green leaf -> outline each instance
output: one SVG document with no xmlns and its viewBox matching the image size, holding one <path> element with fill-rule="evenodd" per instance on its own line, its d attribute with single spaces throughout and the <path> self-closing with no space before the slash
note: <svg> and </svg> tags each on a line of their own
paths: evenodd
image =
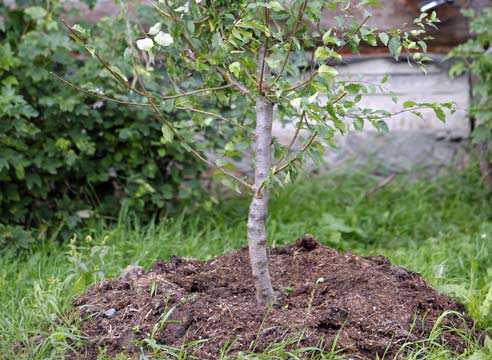
<svg viewBox="0 0 492 360">
<path fill-rule="evenodd" d="M 442 108 L 440 107 L 433 107 L 434 112 L 436 116 L 441 122 L 445 122 L 446 117 L 444 112 Z"/>
<path fill-rule="evenodd" d="M 382 4 L 380 0 L 361 0 L 358 6 L 362 7 L 363 6 L 368 7 L 372 7 L 381 8 L 382 6 Z"/>
<path fill-rule="evenodd" d="M 279 1 L 271 1 L 269 4 L 269 6 L 272 10 L 277 11 L 283 11 L 284 9 L 280 3 Z"/>
<path fill-rule="evenodd" d="M 374 34 L 368 34 L 363 37 L 364 41 L 369 44 L 369 45 L 374 47 L 377 46 L 377 40 Z"/>
<path fill-rule="evenodd" d="M 225 146 L 224 148 L 226 150 L 224 151 L 231 152 L 235 150 L 235 146 L 233 142 L 228 142 Z"/>
<path fill-rule="evenodd" d="M 126 128 L 119 130 L 119 139 L 123 140 L 127 140 L 130 139 L 133 133 L 131 129 L 127 128 Z"/>
<path fill-rule="evenodd" d="M 26 176 L 26 184 L 28 189 L 31 190 L 36 186 L 37 187 L 41 187 L 42 185 L 42 181 L 39 175 L 35 173 L 31 173 Z"/>
<path fill-rule="evenodd" d="M 397 61 L 399 58 L 401 53 L 402 47 L 399 37 L 391 37 L 391 38 L 388 43 L 388 47 L 390 51 L 390 53 Z"/>
<path fill-rule="evenodd" d="M 174 111 L 176 101 L 173 99 L 169 99 L 171 100 L 166 100 L 162 102 L 161 106 L 165 113 L 170 113 Z"/>
<path fill-rule="evenodd" d="M 424 53 L 427 52 L 427 43 L 426 45 L 425 41 L 421 40 L 419 41 L 418 42 L 418 43 L 420 47 Z"/>
<path fill-rule="evenodd" d="M 472 134 L 472 138 L 474 143 L 481 143 L 492 140 L 492 133 L 491 129 L 487 126 L 483 124 L 479 124 L 474 130 Z"/>
<path fill-rule="evenodd" d="M 258 30 L 266 36 L 269 37 L 271 36 L 269 29 L 263 24 L 259 22 L 255 21 L 240 21 L 236 26 L 238 27 L 252 29 Z"/>
<path fill-rule="evenodd" d="M 338 74 L 338 72 L 334 67 L 323 64 L 318 69 L 318 75 L 324 79 L 328 81 L 330 81 L 334 79 Z"/>
<path fill-rule="evenodd" d="M 78 24 L 74 24 L 72 27 L 72 30 L 77 33 L 77 35 L 81 37 L 82 39 L 86 39 L 89 35 L 89 34 L 88 30 L 83 27 L 82 26 Z"/>
<path fill-rule="evenodd" d="M 380 32 L 378 36 L 382 43 L 386 46 L 388 46 L 389 38 L 388 34 L 384 33 L 386 32 Z"/>
<path fill-rule="evenodd" d="M 173 132 L 168 125 L 164 124 L 161 128 L 162 135 L 161 139 L 161 143 L 165 144 L 170 143 L 171 143 L 174 137 L 174 133 Z"/>
<path fill-rule="evenodd" d="M 385 133 L 388 133 L 389 131 L 389 130 L 388 126 L 386 122 L 382 120 L 379 120 L 376 124 L 377 129 Z"/>
<path fill-rule="evenodd" d="M 4 169 L 8 169 L 9 167 L 9 162 L 4 157 L 0 157 L 0 172 Z"/>
<path fill-rule="evenodd" d="M 351 83 L 347 85 L 346 84 L 345 89 L 349 94 L 354 95 L 358 94 L 361 90 L 363 86 L 361 84 L 355 83 Z"/>
<path fill-rule="evenodd" d="M 241 64 L 240 63 L 236 61 L 229 65 L 229 69 L 233 74 L 235 77 L 239 77 L 241 68 Z"/>
<path fill-rule="evenodd" d="M 460 61 L 461 62 L 457 62 L 452 65 L 449 71 L 449 76 L 455 78 L 453 77 L 459 76 L 466 72 L 467 70 L 465 63 Z"/>
<path fill-rule="evenodd" d="M 16 174 L 17 179 L 21 180 L 25 179 L 25 169 L 23 165 L 24 164 L 15 164 L 14 167 Z"/>
<path fill-rule="evenodd" d="M 322 40 L 325 45 L 337 45 L 339 41 L 337 38 L 331 35 L 331 31 L 327 32 L 323 35 Z"/>
<path fill-rule="evenodd" d="M 492 286 L 490 286 L 486 296 L 479 308 L 480 312 L 480 315 L 484 318 L 486 318 L 490 316 L 492 309 Z M 489 346 L 492 345 L 489 342 Z"/>
<path fill-rule="evenodd" d="M 328 103 L 326 107 L 329 114 L 334 122 L 340 121 L 334 107 L 333 106 L 331 103 Z"/>
<path fill-rule="evenodd" d="M 41 20 L 47 15 L 47 11 L 43 8 L 38 6 L 32 6 L 25 9 L 24 12 L 26 14 L 34 20 L 37 21 Z"/>
<path fill-rule="evenodd" d="M 416 102 L 412 101 L 408 100 L 410 101 L 405 101 L 403 104 L 404 107 L 407 108 L 415 107 L 417 104 Z"/>
<path fill-rule="evenodd" d="M 328 59 L 330 56 L 330 54 L 327 48 L 323 47 L 318 47 L 315 52 L 315 58 L 316 60 L 320 60 L 322 61 Z"/>
<path fill-rule="evenodd" d="M 359 117 L 355 119 L 353 123 L 354 127 L 354 129 L 358 131 L 362 131 L 364 126 L 364 119 Z"/>
<path fill-rule="evenodd" d="M 121 81 L 125 83 L 129 81 L 128 80 L 127 78 L 121 70 L 120 68 L 114 65 L 110 65 L 109 68 L 113 73 L 113 74 L 117 76 L 120 80 Z"/>
<path fill-rule="evenodd" d="M 490 353 L 491 351 L 492 353 L 492 339 L 487 335 L 486 334 L 484 341 L 484 345 Z"/>
<path fill-rule="evenodd" d="M 324 47 L 318 47 L 316 51 L 315 52 L 315 56 L 316 60 L 321 60 L 321 61 L 325 60 L 329 58 L 333 58 L 338 60 L 342 60 L 342 56 L 338 53 L 336 52 L 332 49 Z"/>
<path fill-rule="evenodd" d="M 19 85 L 18 79 L 14 76 L 13 75 L 9 75 L 1 81 L 3 85 L 10 86 L 14 86 Z"/>
<path fill-rule="evenodd" d="M 187 23 L 186 21 L 186 26 L 189 33 L 192 34 L 195 32 L 195 25 L 193 21 L 188 21 Z"/>
<path fill-rule="evenodd" d="M 173 187 L 168 184 L 164 184 L 160 189 L 161 192 L 164 198 L 164 199 L 169 200 L 173 198 Z"/>
<path fill-rule="evenodd" d="M 280 70 L 282 65 L 283 61 L 280 57 L 270 56 L 271 57 L 267 57 L 265 60 L 270 69 L 277 70 L 277 71 Z"/>
<path fill-rule="evenodd" d="M 463 16 L 471 18 L 475 17 L 475 11 L 473 9 L 469 8 L 464 8 L 466 9 L 462 9 L 461 12 Z"/>
</svg>

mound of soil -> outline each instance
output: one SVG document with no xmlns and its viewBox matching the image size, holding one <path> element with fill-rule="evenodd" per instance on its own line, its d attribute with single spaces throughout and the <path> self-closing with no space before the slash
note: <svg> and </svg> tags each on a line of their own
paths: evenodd
<svg viewBox="0 0 492 360">
<path fill-rule="evenodd" d="M 215 359 L 227 343 L 231 353 L 251 349 L 261 352 L 270 344 L 294 337 L 301 340 L 295 346 L 323 346 L 329 350 L 333 342 L 353 359 L 373 359 L 386 353 L 386 360 L 395 358 L 402 344 L 427 338 L 438 317 L 447 309 L 462 313 L 463 317 L 451 315 L 445 318 L 443 325 L 455 328 L 472 328 L 472 322 L 464 313 L 463 306 L 434 290 L 417 274 L 393 265 L 384 257 L 360 257 L 349 253 L 343 254 L 319 244 L 310 236 L 306 234 L 293 245 L 272 249 L 270 255 L 270 265 L 273 285 L 279 296 L 278 304 L 267 311 L 257 306 L 249 266 L 248 252 L 245 248 L 205 262 L 174 257 L 168 262 L 158 262 L 148 273 L 136 268 L 129 268 L 121 277 L 99 283 L 75 300 L 75 305 L 80 309 L 82 333 L 89 339 L 76 358 L 96 359 L 99 348 L 105 348 L 109 355 L 123 352 L 137 355 L 143 339 L 153 338 L 157 343 L 176 347 L 194 340 L 206 340 L 192 350 L 198 358 Z M 451 332 L 444 332 L 438 340 L 457 353 L 464 349 L 463 339 Z"/>
</svg>

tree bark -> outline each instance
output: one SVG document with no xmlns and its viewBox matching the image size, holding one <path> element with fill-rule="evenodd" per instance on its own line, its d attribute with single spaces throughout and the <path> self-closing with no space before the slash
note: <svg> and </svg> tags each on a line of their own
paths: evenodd
<svg viewBox="0 0 492 360">
<path fill-rule="evenodd" d="M 268 207 L 269 193 L 268 188 L 264 183 L 268 176 L 272 165 L 272 133 L 273 105 L 261 96 L 256 99 L 255 160 L 255 174 L 254 193 L 249 210 L 247 229 L 250 262 L 256 291 L 257 302 L 261 305 L 267 305 L 271 304 L 275 301 L 275 297 L 271 282 L 268 265 L 267 248 L 267 236 L 265 223 L 268 215 Z"/>
<path fill-rule="evenodd" d="M 480 142 L 477 146 L 479 161 L 479 165 L 483 181 L 485 186 L 487 190 L 492 190 L 492 164 L 489 160 L 488 152 L 489 150 L 489 142 Z"/>
</svg>

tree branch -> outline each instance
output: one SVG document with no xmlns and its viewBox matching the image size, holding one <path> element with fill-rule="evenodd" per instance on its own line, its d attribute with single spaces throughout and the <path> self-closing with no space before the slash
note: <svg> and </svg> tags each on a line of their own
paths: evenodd
<svg viewBox="0 0 492 360">
<path fill-rule="evenodd" d="M 388 176 L 380 181 L 376 186 L 370 189 L 365 192 L 364 197 L 367 198 L 373 194 L 377 192 L 390 183 L 396 178 L 397 173 L 395 171 Z"/>
<path fill-rule="evenodd" d="M 134 106 L 151 107 L 150 103 L 134 102 L 121 100 L 87 90 L 68 81 L 64 79 L 57 74 L 50 71 L 49 74 L 53 76 L 57 79 L 63 83 L 84 94 L 107 101 L 123 105 Z M 175 108 L 179 110 L 197 113 L 214 117 L 226 122 L 233 124 L 233 121 L 219 114 L 203 110 L 193 108 L 189 107 L 182 107 L 176 106 Z M 242 124 L 236 124 L 244 130 L 246 130 Z"/>
<path fill-rule="evenodd" d="M 234 76 L 222 68 L 218 66 L 217 65 L 216 70 L 216 71 L 220 73 L 229 83 L 235 87 L 242 93 L 245 95 L 252 96 L 252 94 L 250 90 L 242 83 L 235 79 Z"/>
<path fill-rule="evenodd" d="M 192 112 L 197 113 L 204 115 L 208 115 L 219 119 L 225 122 L 226 122 L 234 124 L 232 120 L 225 117 L 219 114 L 207 111 L 189 107 L 182 107 L 176 106 L 175 108 L 179 110 Z M 237 126 L 241 128 L 246 131 L 249 131 L 241 124 L 237 123 Z"/>
<path fill-rule="evenodd" d="M 288 92 L 296 90 L 308 84 L 312 81 L 316 74 L 316 72 L 312 72 L 307 80 L 300 82 L 297 84 L 285 90 L 285 92 Z"/>
<path fill-rule="evenodd" d="M 264 41 L 261 46 L 259 50 L 259 53 L 260 67 L 257 72 L 258 72 L 258 92 L 263 95 L 263 82 L 265 71 L 265 64 L 266 56 L 268 45 L 268 39 L 265 35 L 264 37 Z M 265 17 L 265 23 L 268 27 L 268 23 L 269 13 L 267 8 L 264 9 Z"/>
<path fill-rule="evenodd" d="M 315 131 L 313 133 L 308 140 L 308 141 L 298 153 L 297 153 L 283 165 L 278 168 L 274 169 L 273 174 L 275 175 L 284 170 L 294 162 L 298 160 L 301 154 L 302 154 L 311 146 L 318 134 L 318 133 L 319 132 Z"/>
<path fill-rule="evenodd" d="M 295 132 L 288 145 L 283 155 L 274 166 L 275 167 L 276 167 L 282 163 L 288 155 L 292 147 L 296 141 L 299 134 L 302 126 L 302 122 L 304 121 L 305 117 L 305 111 L 304 111 L 301 116 L 296 128 Z"/>
<path fill-rule="evenodd" d="M 204 92 L 221 90 L 226 89 L 232 87 L 232 84 L 227 84 L 221 86 L 206 88 L 194 90 L 187 92 L 174 95 L 159 96 L 160 99 L 165 100 L 175 99 L 177 98 L 186 97 L 198 94 Z"/>
<path fill-rule="evenodd" d="M 87 95 L 98 98 L 103 100 L 112 102 L 120 104 L 135 106 L 143 106 L 147 107 L 151 105 L 145 103 L 125 101 L 126 100 L 121 100 L 104 95 L 88 90 L 76 85 L 69 81 L 63 78 L 57 74 L 49 70 L 49 74 L 54 77 L 58 80 L 76 90 Z"/>
<path fill-rule="evenodd" d="M 209 160 L 202 155 L 189 144 L 186 140 L 176 129 L 169 120 L 166 119 L 160 110 L 154 102 L 154 100 L 150 94 L 148 95 L 148 99 L 152 108 L 157 116 L 171 131 L 182 143 L 186 145 L 184 149 L 188 148 L 188 151 L 198 159 L 215 169 L 232 178 L 244 186 L 251 191 L 253 191 L 253 186 L 244 180 L 235 175 L 227 170 L 219 166 L 215 163 Z"/>
<path fill-rule="evenodd" d="M 61 21 L 75 39 L 79 41 L 87 52 L 92 55 L 96 57 L 97 59 L 107 71 L 109 71 L 113 78 L 125 88 L 142 96 L 146 96 L 140 92 L 135 88 L 130 85 L 130 84 L 111 68 L 111 65 L 104 59 L 94 50 L 88 48 L 84 40 L 80 38 L 80 37 L 62 18 Z"/>
</svg>

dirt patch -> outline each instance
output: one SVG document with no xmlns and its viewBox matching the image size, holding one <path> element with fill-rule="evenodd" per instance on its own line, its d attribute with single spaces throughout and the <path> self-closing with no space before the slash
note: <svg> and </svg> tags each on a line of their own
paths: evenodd
<svg viewBox="0 0 492 360">
<path fill-rule="evenodd" d="M 197 357 L 215 359 L 227 343 L 231 353 L 251 349 L 262 351 L 271 344 L 293 336 L 300 341 L 295 346 L 321 346 L 330 349 L 336 338 L 336 346 L 353 359 L 370 359 L 386 354 L 386 359 L 395 358 L 402 344 L 427 338 L 439 316 L 448 309 L 464 315 L 464 319 L 453 315 L 445 317 L 442 325 L 460 328 L 472 328 L 472 321 L 465 316 L 463 306 L 440 294 L 427 285 L 420 275 L 392 265 L 385 257 L 361 257 L 348 253 L 342 255 L 334 250 L 318 244 L 311 236 L 304 236 L 293 245 L 271 249 L 270 258 L 274 288 L 279 294 L 279 304 L 267 310 L 257 307 L 249 267 L 248 252 L 245 248 L 205 262 L 174 257 L 168 262 L 159 262 L 147 273 L 130 268 L 122 277 L 97 284 L 74 301 L 80 311 L 82 332 L 89 339 L 76 358 L 96 359 L 98 350 L 104 348 L 108 354 L 123 352 L 136 355 L 149 341 L 175 347 L 194 340 L 206 340 L 192 350 Z M 457 353 L 464 348 L 463 339 L 451 332 L 444 332 L 438 340 Z"/>
</svg>

